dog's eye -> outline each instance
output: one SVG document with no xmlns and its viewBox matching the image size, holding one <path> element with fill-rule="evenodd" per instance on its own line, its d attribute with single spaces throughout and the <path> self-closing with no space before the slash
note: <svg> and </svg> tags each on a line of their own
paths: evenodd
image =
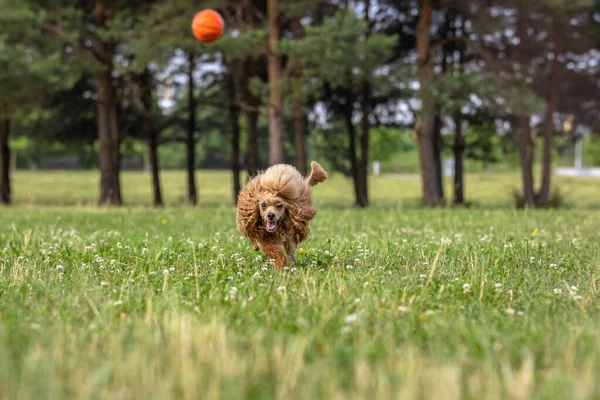
<svg viewBox="0 0 600 400">
<path fill-rule="evenodd" d="M 283 206 L 284 205 L 280 203 L 276 205 L 277 210 L 278 209 L 281 209 Z"/>
<path fill-rule="evenodd" d="M 262 203 L 261 206 L 264 210 L 266 207 L 266 203 Z"/>
</svg>

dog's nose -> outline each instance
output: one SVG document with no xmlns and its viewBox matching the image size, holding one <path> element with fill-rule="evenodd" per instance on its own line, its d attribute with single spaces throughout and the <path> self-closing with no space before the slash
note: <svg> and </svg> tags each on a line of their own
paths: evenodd
<svg viewBox="0 0 600 400">
<path fill-rule="evenodd" d="M 273 220 L 275 217 L 275 213 L 271 212 L 269 212 L 268 214 L 267 212 L 267 217 L 269 220 Z"/>
</svg>

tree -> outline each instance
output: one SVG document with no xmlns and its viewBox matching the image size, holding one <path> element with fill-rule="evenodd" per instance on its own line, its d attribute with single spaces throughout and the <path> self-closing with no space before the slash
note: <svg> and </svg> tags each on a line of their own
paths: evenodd
<svg viewBox="0 0 600 400">
<path fill-rule="evenodd" d="M 71 71 L 64 62 L 63 43 L 53 29 L 53 21 L 49 15 L 29 1 L 20 1 L 6 0 L 0 7 L 0 88 L 0 159 L 0 204 L 7 204 L 11 203 L 10 155 L 10 138 L 15 121 L 23 122 L 31 118 L 31 114 L 35 113 L 45 97 L 58 89 L 68 87 L 75 81 L 71 75 Z M 42 27 L 44 34 L 40 34 L 36 27 Z"/>
<path fill-rule="evenodd" d="M 302 75 L 306 92 L 313 92 L 313 99 L 321 95 L 321 100 L 333 114 L 343 121 L 347 131 L 347 152 L 350 163 L 350 173 L 354 182 L 356 205 L 362 207 L 368 206 L 368 180 L 370 119 L 376 102 L 387 96 L 392 89 L 389 74 L 375 74 L 389 57 L 397 39 L 378 32 L 372 32 L 369 17 L 359 18 L 356 10 L 343 8 L 329 16 L 325 16 L 321 25 L 309 25 L 305 27 L 306 35 L 303 40 L 290 40 L 283 43 L 284 54 L 294 57 L 302 63 Z M 354 121 L 360 117 L 360 136 Z"/>
<path fill-rule="evenodd" d="M 10 149 L 9 145 L 10 129 L 10 118 L 4 118 L 0 123 L 0 203 L 5 204 L 10 204 L 11 200 L 10 170 Z"/>
<path fill-rule="evenodd" d="M 562 104 L 571 103 L 562 110 L 569 112 L 579 109 L 582 117 L 587 120 L 596 113 L 588 111 L 581 112 L 580 104 L 587 102 L 573 99 L 581 96 L 572 92 L 570 96 L 559 96 L 565 86 L 578 86 L 582 94 L 591 83 L 579 87 L 580 82 L 585 82 L 590 74 L 585 70 L 574 73 L 564 66 L 570 58 L 577 60 L 586 54 L 590 48 L 588 37 L 594 36 L 591 7 L 591 2 L 587 0 L 568 2 L 542 0 L 533 2 L 503 1 L 474 1 L 454 3 L 462 15 L 470 20 L 475 29 L 470 38 L 476 37 L 477 42 L 465 39 L 471 47 L 476 47 L 476 52 L 485 59 L 487 66 L 495 69 L 499 78 L 508 85 L 501 90 L 509 106 L 505 104 L 506 114 L 503 118 L 510 121 L 517 133 L 521 167 L 524 202 L 526 207 L 544 207 L 548 205 L 550 191 L 553 141 L 556 131 L 555 121 Z M 542 127 L 543 138 L 542 163 L 539 192 L 535 188 L 533 169 L 535 148 L 532 136 L 536 129 L 532 117 L 540 111 L 539 103 L 546 103 Z M 560 79 L 568 74 L 571 79 Z"/>
<path fill-rule="evenodd" d="M 292 98 L 294 139 L 295 159 L 295 165 L 299 172 L 304 176 L 308 176 L 307 165 L 308 165 L 306 143 L 306 128 L 304 108 L 304 101 L 302 97 L 302 66 L 300 61 L 295 57 L 291 57 L 290 61 L 290 72 L 292 83 Z M 294 16 L 291 23 L 291 28 L 294 40 L 301 40 L 304 36 L 304 30 L 299 16 Z"/>
<path fill-rule="evenodd" d="M 283 88 L 281 87 L 282 71 L 281 62 L 279 58 L 278 45 L 280 34 L 280 27 L 281 11 L 279 8 L 278 0 L 267 0 L 268 10 L 267 9 L 268 28 L 268 47 L 267 54 L 268 62 L 269 96 L 269 165 L 284 163 L 284 105 Z"/>
<path fill-rule="evenodd" d="M 162 194 L 159 171 L 158 142 L 158 132 L 155 121 L 154 98 L 153 94 L 154 90 L 154 78 L 152 73 L 147 66 L 139 76 L 141 91 L 141 99 L 144 124 L 144 130 L 148 145 L 148 154 L 151 171 L 151 179 L 153 191 L 153 204 L 157 207 L 163 206 Z"/>
<path fill-rule="evenodd" d="M 434 58 L 431 51 L 430 34 L 433 5 L 433 0 L 422 0 L 420 4 L 420 16 L 417 31 L 417 48 L 421 106 L 419 121 L 416 129 L 419 143 L 419 150 L 422 185 L 423 204 L 430 207 L 440 206 L 443 202 L 443 197 L 438 183 L 440 180 L 439 171 L 436 167 L 435 140 L 434 130 L 435 116 L 435 102 L 432 91 Z"/>
<path fill-rule="evenodd" d="M 234 204 L 237 204 L 237 198 L 241 188 L 240 177 L 241 171 L 240 158 L 241 160 L 240 145 L 240 125 L 239 121 L 240 117 L 240 108 L 238 100 L 239 83 L 236 80 L 236 76 L 239 76 L 239 62 L 230 65 L 230 69 L 228 74 L 229 104 L 229 116 L 231 127 L 230 139 L 231 141 L 231 167 L 233 178 L 233 190 Z"/>
</svg>

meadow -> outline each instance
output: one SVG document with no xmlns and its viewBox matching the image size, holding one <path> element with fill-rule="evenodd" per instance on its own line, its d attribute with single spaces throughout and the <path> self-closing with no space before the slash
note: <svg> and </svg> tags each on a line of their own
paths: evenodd
<svg viewBox="0 0 600 400">
<path fill-rule="evenodd" d="M 312 224 L 312 237 L 301 246 L 298 266 L 280 273 L 236 231 L 228 174 L 199 172 L 200 207 L 181 206 L 185 183 L 183 172 L 163 173 L 167 208 L 150 209 L 149 176 L 141 173 L 124 173 L 125 209 L 96 208 L 97 175 L 90 173 L 17 172 L 14 179 L 15 206 L 0 209 L 0 393 L 2 399 L 366 399 L 600 399 L 600 281 L 599 184 L 592 179 L 556 179 L 564 198 L 565 209 L 526 211 L 512 209 L 512 190 L 518 187 L 518 174 L 469 175 L 465 192 L 474 205 L 469 209 L 422 210 L 418 208 L 419 181 L 410 176 L 383 176 L 371 180 L 372 209 L 352 209 L 351 186 L 338 175 L 313 191 L 320 212 Z"/>
</svg>

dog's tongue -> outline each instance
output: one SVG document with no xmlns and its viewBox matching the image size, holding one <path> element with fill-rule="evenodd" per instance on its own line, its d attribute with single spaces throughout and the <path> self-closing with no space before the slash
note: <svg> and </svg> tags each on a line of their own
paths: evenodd
<svg viewBox="0 0 600 400">
<path fill-rule="evenodd" d="M 272 230 L 276 228 L 277 224 L 278 223 L 274 222 L 268 221 L 267 224 L 267 228 L 270 230 Z"/>
</svg>

